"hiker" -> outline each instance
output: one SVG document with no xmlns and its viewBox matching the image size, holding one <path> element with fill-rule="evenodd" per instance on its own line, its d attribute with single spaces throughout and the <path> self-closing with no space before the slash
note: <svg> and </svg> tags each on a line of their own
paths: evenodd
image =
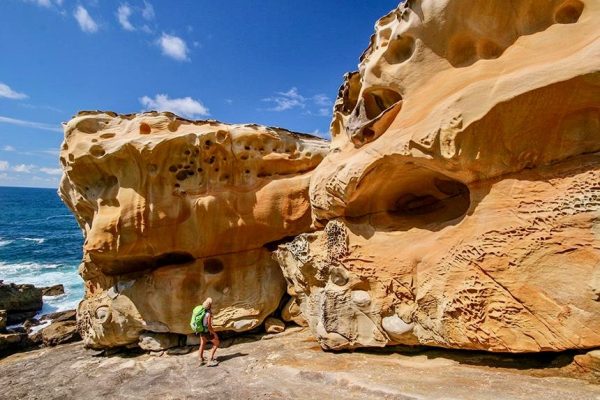
<svg viewBox="0 0 600 400">
<path fill-rule="evenodd" d="M 200 338 L 199 357 L 201 365 L 205 363 L 204 354 L 204 349 L 207 342 L 211 342 L 212 344 L 210 359 L 206 366 L 211 367 L 218 365 L 218 362 L 215 358 L 215 353 L 220 343 L 219 338 L 212 325 L 212 298 L 207 298 L 201 306 L 194 307 L 191 324 L 192 328 L 196 334 L 200 334 Z"/>
</svg>

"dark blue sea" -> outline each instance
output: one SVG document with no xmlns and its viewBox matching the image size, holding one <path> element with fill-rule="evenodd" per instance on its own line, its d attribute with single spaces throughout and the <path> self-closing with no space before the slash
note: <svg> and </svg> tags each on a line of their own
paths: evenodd
<svg viewBox="0 0 600 400">
<path fill-rule="evenodd" d="M 66 294 L 55 297 L 44 297 L 44 308 L 40 314 L 76 308 L 83 295 L 83 282 L 77 273 L 77 269 L 82 257 L 82 233 L 73 216 L 59 198 L 55 189 L 20 188 L 0 187 L 0 279 L 7 283 L 30 283 L 39 287 L 57 284 L 64 284 Z"/>
</svg>

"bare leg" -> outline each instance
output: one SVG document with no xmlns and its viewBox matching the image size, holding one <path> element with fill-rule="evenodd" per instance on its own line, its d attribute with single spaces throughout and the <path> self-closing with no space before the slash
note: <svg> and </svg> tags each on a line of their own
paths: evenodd
<svg viewBox="0 0 600 400">
<path fill-rule="evenodd" d="M 206 342 L 205 338 L 202 335 L 200 338 L 199 356 L 200 362 L 202 362 L 204 361 L 204 357 L 203 355 Z"/>
<path fill-rule="evenodd" d="M 212 342 L 212 346 L 210 359 L 211 361 L 214 360 L 215 353 L 220 343 L 220 341 L 218 337 L 216 335 L 211 342 Z"/>
</svg>

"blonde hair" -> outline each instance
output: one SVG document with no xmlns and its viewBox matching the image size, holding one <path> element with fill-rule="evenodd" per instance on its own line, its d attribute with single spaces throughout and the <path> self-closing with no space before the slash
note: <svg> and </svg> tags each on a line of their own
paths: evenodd
<svg viewBox="0 0 600 400">
<path fill-rule="evenodd" d="M 213 300 L 209 297 L 203 302 L 202 306 L 206 309 L 207 309 L 211 308 Z"/>
</svg>

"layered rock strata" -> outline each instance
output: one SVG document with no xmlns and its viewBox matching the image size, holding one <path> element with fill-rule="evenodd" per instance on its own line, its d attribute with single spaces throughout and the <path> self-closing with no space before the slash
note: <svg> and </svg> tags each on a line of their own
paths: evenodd
<svg viewBox="0 0 600 400">
<path fill-rule="evenodd" d="M 79 329 L 87 346 L 99 348 L 124 345 L 136 342 L 142 332 L 190 334 L 189 320 L 191 309 L 209 296 L 213 298 L 216 312 L 213 320 L 218 330 L 245 331 L 256 327 L 277 308 L 285 290 L 284 279 L 270 251 L 278 240 L 309 231 L 311 222 L 308 188 L 311 172 L 328 152 L 327 142 L 314 137 L 256 125 L 228 125 L 213 121 L 188 121 L 167 113 L 150 113 L 127 115 L 99 112 L 81 112 L 65 125 L 65 136 L 60 159 L 64 172 L 60 188 L 60 196 L 73 211 L 85 234 L 84 257 L 80 270 L 86 286 L 86 295 L 78 310 Z"/>
<path fill-rule="evenodd" d="M 337 98 L 332 126 L 332 151 L 316 170 L 311 180 L 310 195 L 315 223 L 322 231 L 301 235 L 278 251 L 278 258 L 288 282 L 288 292 L 294 296 L 314 335 L 326 350 L 395 344 L 422 344 L 454 348 L 510 352 L 556 351 L 600 346 L 600 28 L 600 2 L 589 0 L 514 1 L 408 0 L 377 22 L 375 35 L 361 59 L 359 71 L 347 75 Z"/>
</svg>

